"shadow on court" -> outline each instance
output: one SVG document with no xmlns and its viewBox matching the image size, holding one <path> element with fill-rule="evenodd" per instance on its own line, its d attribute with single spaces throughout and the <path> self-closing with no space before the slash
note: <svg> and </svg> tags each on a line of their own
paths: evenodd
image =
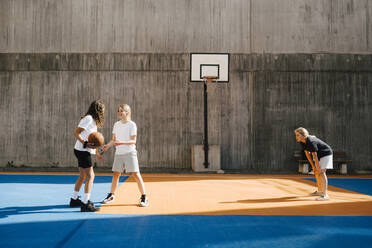
<svg viewBox="0 0 372 248">
<path fill-rule="evenodd" d="M 367 247 L 372 241 L 370 234 L 372 230 L 372 217 L 335 217 L 323 216 L 319 217 L 309 216 L 195 216 L 170 215 L 166 216 L 137 216 L 97 219 L 92 219 L 42 222 L 38 221 L 28 223 L 0 225 L 0 247 L 77 247 L 83 243 L 87 247 L 323 247 L 326 243 L 328 247 L 346 247 L 350 246 Z"/>
<path fill-rule="evenodd" d="M 281 197 L 277 198 L 272 198 L 254 199 L 250 199 L 233 201 L 225 202 L 220 202 L 223 203 L 245 203 L 249 204 L 250 203 L 261 203 L 278 202 L 295 201 L 304 201 L 303 197 Z M 314 197 L 311 198 L 313 199 L 309 199 L 309 200 L 313 200 Z"/>
<path fill-rule="evenodd" d="M 46 206 L 18 206 L 10 207 L 0 208 L 0 218 L 3 218 L 8 217 L 14 215 L 35 214 L 41 214 L 60 213 L 69 213 L 73 212 L 70 210 L 74 209 L 77 211 L 80 211 L 80 208 L 73 208 L 69 209 L 69 205 L 48 205 Z"/>
<path fill-rule="evenodd" d="M 74 184 L 78 178 L 78 174 L 74 175 L 36 175 L 20 174 L 22 175 L 16 174 L 0 174 L 0 183 L 5 184 L 21 183 L 28 184 Z M 94 182 L 95 184 L 106 183 L 111 183 L 112 179 L 112 176 L 106 176 L 96 175 Z M 127 178 L 127 176 L 120 177 L 120 182 L 124 182 Z"/>
<path fill-rule="evenodd" d="M 179 182 L 202 181 L 208 181 L 212 180 L 217 181 L 230 181 L 246 179 L 268 180 L 275 179 L 287 179 L 292 180 L 295 182 L 299 182 L 303 184 L 315 186 L 315 181 L 314 176 L 302 175 L 248 175 L 226 174 L 219 175 L 213 174 L 192 174 L 188 175 L 186 174 L 182 175 L 172 174 L 142 174 L 145 182 Z M 364 176 L 364 178 L 356 178 L 340 176 L 332 176 L 328 178 L 328 182 L 330 186 L 337 186 L 332 188 L 332 191 L 337 192 L 353 191 L 364 194 L 372 195 L 372 176 Z M 130 177 L 126 177 L 128 182 L 132 182 L 135 180 Z M 282 187 L 288 187 L 288 184 L 283 184 Z"/>
<path fill-rule="evenodd" d="M 317 204 L 307 205 L 285 206 L 277 206 L 279 207 L 271 206 L 263 206 L 259 208 L 249 208 L 231 209 L 212 211 L 205 211 L 183 212 L 177 214 L 186 215 L 289 215 L 324 216 L 372 216 L 372 201 L 357 202 L 335 203 L 328 201 L 327 204 Z M 248 204 L 250 200 L 239 200 L 236 202 L 242 202 Z M 235 202 L 220 202 L 223 203 L 237 203 Z M 262 203 L 266 203 L 266 201 L 262 200 Z M 255 204 L 256 202 L 254 199 L 253 201 Z"/>
<path fill-rule="evenodd" d="M 106 206 L 115 207 L 130 207 L 128 206 L 133 207 L 137 207 L 140 205 L 138 204 L 114 204 L 110 203 L 109 205 L 103 205 L 103 207 L 108 207 Z"/>
</svg>

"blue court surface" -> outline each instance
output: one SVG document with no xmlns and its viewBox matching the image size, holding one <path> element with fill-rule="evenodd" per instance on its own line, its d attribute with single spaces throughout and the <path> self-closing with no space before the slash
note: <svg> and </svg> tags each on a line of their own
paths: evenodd
<svg viewBox="0 0 372 248">
<path fill-rule="evenodd" d="M 370 178 L 328 178 L 328 181 L 329 185 L 330 185 L 342 188 L 360 193 L 372 196 L 372 179 Z M 315 183 L 315 178 L 305 178 L 308 180 L 314 181 Z"/>
<path fill-rule="evenodd" d="M 323 216 L 249 215 L 136 215 L 114 214 L 81 213 L 79 208 L 69 208 L 68 203 L 77 175 L 42 175 L 0 174 L 0 247 L 99 247 L 372 247 L 372 216 Z M 372 179 L 342 178 L 330 178 L 330 184 L 345 189 L 371 195 L 372 191 Z M 104 198 L 111 185 L 111 176 L 96 176 L 91 200 L 97 203 Z"/>
</svg>

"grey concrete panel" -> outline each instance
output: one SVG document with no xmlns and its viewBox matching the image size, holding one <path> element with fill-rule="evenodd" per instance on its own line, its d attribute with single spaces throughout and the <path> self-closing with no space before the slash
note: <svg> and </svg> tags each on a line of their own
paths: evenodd
<svg viewBox="0 0 372 248">
<path fill-rule="evenodd" d="M 0 1 L 0 51 L 7 51 L 10 47 L 8 41 L 9 35 L 9 25 L 10 27 L 9 21 L 11 21 L 11 19 L 9 16 L 10 12 L 9 1 Z"/>
<path fill-rule="evenodd" d="M 0 70 L 9 71 L 165 71 L 189 71 L 189 59 L 188 54 L 124 54 L 112 53 L 108 54 L 90 53 L 89 54 L 73 53 L 68 54 L 64 53 L 40 53 L 36 54 L 32 53 L 5 53 L 0 55 Z"/>
<path fill-rule="evenodd" d="M 108 142 L 116 117 L 116 107 L 122 103 L 130 104 L 133 111 L 133 120 L 138 124 L 138 152 L 141 166 L 149 168 L 191 169 L 191 146 L 203 143 L 203 84 L 189 82 L 189 54 L 42 54 L 34 53 L 29 54 L 0 54 L 0 110 L 4 117 L 0 119 L 1 150 L 0 167 L 8 164 L 36 166 L 75 166 L 76 162 L 72 152 L 75 141 L 73 130 L 93 99 L 102 98 L 106 104 L 106 120 L 102 132 Z M 293 131 L 297 126 L 305 126 L 312 133 L 327 142 L 336 150 L 346 151 L 353 161 L 350 171 L 371 170 L 371 128 L 372 56 L 353 54 L 231 54 L 230 84 L 211 84 L 208 89 L 209 105 L 209 143 L 221 145 L 221 169 L 255 173 L 280 173 L 297 171 L 297 164 L 292 157 L 293 151 L 300 148 L 295 141 Z M 111 166 L 113 155 L 112 150 L 105 154 L 105 162 L 99 165 L 107 168 Z"/>
<path fill-rule="evenodd" d="M 170 53 L 203 52 L 260 53 L 372 53 L 371 24 L 372 3 L 368 0 L 279 0 L 218 0 L 210 1 L 184 0 L 180 1 L 168 0 L 159 1 L 155 0 L 142 1 L 132 0 L 84 0 L 80 1 L 64 0 L 55 1 L 3 0 L 1 4 L 0 41 L 0 52 L 47 52 L 72 53 L 76 52 L 93 53 Z"/>
<path fill-rule="evenodd" d="M 314 53 L 330 52 L 335 53 L 359 53 L 363 52 L 370 53 L 372 49 L 368 41 L 370 25 L 368 0 L 363 1 L 343 0 L 323 0 L 319 1 L 299 0 L 284 0 L 280 1 L 270 0 L 254 0 L 252 3 L 252 24 L 253 41 L 252 50 L 259 53 L 265 52 L 270 53 L 291 53 L 295 52 Z"/>
<path fill-rule="evenodd" d="M 73 1 L 69 0 L 55 1 L 17 1 L 5 0 L 3 4 L 4 10 L 8 15 L 4 16 L 5 22 L 0 24 L 1 28 L 9 30 L 4 36 L 0 52 L 131 52 L 169 52 L 175 53 L 189 51 L 201 51 L 205 52 L 221 50 L 233 51 L 237 48 L 241 51 L 249 49 L 249 25 L 245 25 L 249 22 L 249 1 L 227 1 L 223 0 L 213 1 L 175 1 L 171 0 L 161 1 L 112 0 L 108 1 L 95 0 Z"/>
</svg>

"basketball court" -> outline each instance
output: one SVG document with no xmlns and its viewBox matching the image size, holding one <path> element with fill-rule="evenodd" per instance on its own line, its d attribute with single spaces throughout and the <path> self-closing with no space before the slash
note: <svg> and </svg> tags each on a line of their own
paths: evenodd
<svg viewBox="0 0 372 248">
<path fill-rule="evenodd" d="M 360 247 L 369 247 L 372 241 L 372 177 L 331 177 L 329 191 L 330 201 L 321 202 L 315 201 L 313 196 L 307 195 L 314 190 L 315 183 L 311 177 L 292 175 L 228 175 L 206 174 L 143 174 L 148 193 L 150 205 L 146 208 L 138 207 L 139 194 L 136 183 L 130 178 L 122 176 L 116 199 L 113 203 L 102 205 L 98 213 L 81 213 L 79 208 L 69 208 L 68 203 L 74 183 L 77 178 L 76 174 L 40 174 L 1 173 L 0 178 L 0 196 L 3 200 L 0 205 L 0 247 L 77 247 L 84 241 L 88 247 L 106 247 L 110 246 L 123 247 L 326 247 L 345 247 L 353 245 Z M 96 175 L 92 199 L 98 206 L 111 186 L 111 175 Z"/>
<path fill-rule="evenodd" d="M 372 0 L 321 1 L 265 0 L 174 1 L 100 0 L 77 1 L 3 0 L 0 4 L 0 97 L 1 101 L 0 198 L 0 248 L 135 247 L 235 248 L 240 247 L 275 248 L 372 247 L 372 127 L 372 31 L 371 26 Z M 110 200 L 112 177 L 111 170 L 113 163 L 117 169 L 125 165 L 127 171 L 133 171 L 136 180 L 126 174 L 121 175 L 114 202 L 103 204 L 103 199 Z M 311 154 L 315 166 L 310 162 L 318 182 L 307 172 Z M 92 192 L 90 188 L 92 171 L 96 170 Z M 84 179 L 88 184 L 81 187 L 78 200 L 77 191 Z M 138 166 L 143 178 L 146 191 L 138 174 Z"/>
</svg>

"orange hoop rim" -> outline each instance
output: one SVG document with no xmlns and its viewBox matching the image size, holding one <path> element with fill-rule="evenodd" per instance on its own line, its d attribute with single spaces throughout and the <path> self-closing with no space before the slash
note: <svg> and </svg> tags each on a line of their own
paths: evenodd
<svg viewBox="0 0 372 248">
<path fill-rule="evenodd" d="M 218 80 L 218 77 L 216 76 L 205 76 L 201 79 L 203 79 L 203 81 L 209 83 L 214 81 L 215 82 L 219 81 Z"/>
</svg>

